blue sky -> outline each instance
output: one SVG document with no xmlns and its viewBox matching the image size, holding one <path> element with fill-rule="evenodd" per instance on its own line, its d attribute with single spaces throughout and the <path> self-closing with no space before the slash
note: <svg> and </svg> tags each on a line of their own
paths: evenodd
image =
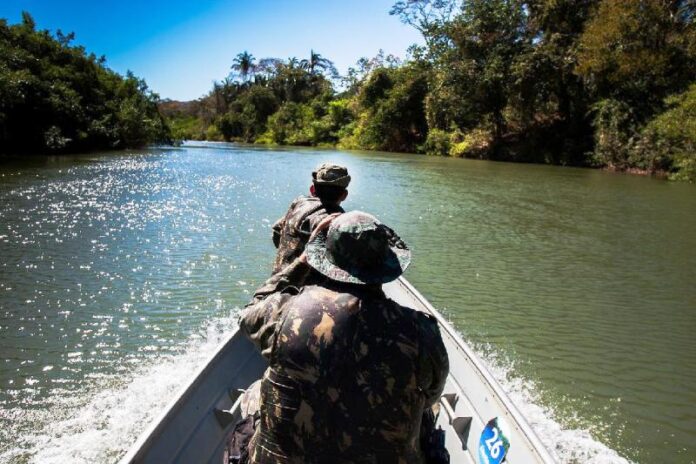
<svg viewBox="0 0 696 464">
<path fill-rule="evenodd" d="M 225 78 L 236 54 L 246 49 L 256 57 L 306 57 L 312 49 L 335 62 L 341 73 L 362 56 L 374 56 L 380 48 L 402 57 L 410 44 L 423 42 L 418 32 L 387 13 L 395 0 L 90 0 L 0 0 L 0 16 L 16 24 L 20 19 L 22 10 L 30 11 L 39 28 L 76 33 L 76 42 L 97 55 L 106 55 L 108 67 L 122 73 L 129 69 L 147 81 L 150 87 L 164 98 L 186 100 L 200 97 L 210 89 L 213 81 Z"/>
</svg>

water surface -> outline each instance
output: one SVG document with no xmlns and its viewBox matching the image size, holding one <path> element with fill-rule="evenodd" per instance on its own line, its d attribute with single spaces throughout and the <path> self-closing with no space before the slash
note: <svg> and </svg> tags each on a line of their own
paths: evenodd
<svg viewBox="0 0 696 464">
<path fill-rule="evenodd" d="M 485 360 L 561 462 L 694 462 L 696 435 L 696 284 L 696 186 L 587 170 L 433 158 L 410 155 L 203 145 L 199 147 L 4 162 L 0 169 L 0 462 L 114 462 L 213 349 L 217 341 L 234 328 L 237 311 L 268 274 L 273 254 L 269 227 L 295 196 L 307 190 L 310 170 L 324 160 L 347 164 L 354 179 L 345 208 L 369 210 L 396 229 L 414 250 L 414 261 L 406 276 L 449 318 Z"/>
</svg>

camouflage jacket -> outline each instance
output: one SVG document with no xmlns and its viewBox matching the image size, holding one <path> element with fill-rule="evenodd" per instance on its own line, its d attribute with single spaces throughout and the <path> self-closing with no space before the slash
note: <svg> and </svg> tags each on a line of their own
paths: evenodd
<svg viewBox="0 0 696 464">
<path fill-rule="evenodd" d="M 272 273 L 275 274 L 291 263 L 301 255 L 310 236 L 315 227 L 329 214 L 344 211 L 339 205 L 322 203 L 320 198 L 300 196 L 292 202 L 286 214 L 273 225 L 273 242 L 278 249 L 274 263 Z"/>
<path fill-rule="evenodd" d="M 306 286 L 301 291 L 289 285 L 299 280 L 309 267 L 296 261 L 268 281 L 258 292 L 241 317 L 240 327 L 260 349 L 270 363 L 261 383 L 261 419 L 251 443 L 251 462 L 255 464 L 285 463 L 311 463 L 410 464 L 423 462 L 419 439 L 421 419 L 424 409 L 435 403 L 441 394 L 448 371 L 448 358 L 435 320 L 425 314 L 399 305 L 386 297 L 381 290 L 331 282 L 322 286 Z"/>
</svg>

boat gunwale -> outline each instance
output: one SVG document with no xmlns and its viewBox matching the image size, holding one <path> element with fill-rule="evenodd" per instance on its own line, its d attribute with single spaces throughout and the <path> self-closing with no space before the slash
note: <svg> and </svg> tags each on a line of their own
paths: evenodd
<svg viewBox="0 0 696 464">
<path fill-rule="evenodd" d="M 463 339 L 456 329 L 432 305 L 411 283 L 402 276 L 398 278 L 398 283 L 421 304 L 422 304 L 454 341 L 457 348 L 462 350 L 475 369 L 499 402 L 502 403 L 503 409 L 510 415 L 515 422 L 514 424 L 530 443 L 533 450 L 544 463 L 557 463 L 537 434 L 519 409 L 512 401 L 508 395 L 481 359 Z M 457 378 L 451 378 L 461 388 Z"/>
<path fill-rule="evenodd" d="M 456 348 L 462 351 L 467 361 L 471 363 L 478 375 L 492 395 L 500 404 L 504 412 L 511 416 L 517 429 L 529 441 L 529 446 L 542 462 L 552 464 L 557 462 L 551 455 L 531 426 L 479 357 L 468 345 L 454 328 L 429 302 L 411 283 L 402 276 L 396 280 L 406 293 L 426 309 L 437 321 L 439 325 L 453 341 Z M 127 453 L 119 460 L 119 464 L 131 464 L 150 448 L 157 438 L 159 432 L 163 430 L 169 422 L 169 418 L 191 395 L 197 386 L 204 382 L 206 372 L 212 370 L 219 359 L 228 354 L 226 348 L 236 336 L 244 336 L 237 326 L 232 333 L 225 337 L 217 346 L 213 354 L 207 357 L 205 363 L 190 376 L 188 381 L 181 386 L 174 397 L 140 434 L 138 438 L 129 448 Z M 463 391 L 459 381 L 448 373 L 454 383 Z"/>
<path fill-rule="evenodd" d="M 207 357 L 205 363 L 193 373 L 183 385 L 177 390 L 176 394 L 163 410 L 154 418 L 150 422 L 147 428 L 140 433 L 137 440 L 129 447 L 128 451 L 119 461 L 120 464 L 126 464 L 134 462 L 141 452 L 148 449 L 156 437 L 157 432 L 164 427 L 168 423 L 167 418 L 175 412 L 178 407 L 191 395 L 195 388 L 205 380 L 204 374 L 208 371 L 213 369 L 215 362 L 224 356 L 226 351 L 225 348 L 232 340 L 236 336 L 240 334 L 238 326 L 232 333 L 228 335 L 216 346 L 215 350 L 211 355 Z"/>
</svg>

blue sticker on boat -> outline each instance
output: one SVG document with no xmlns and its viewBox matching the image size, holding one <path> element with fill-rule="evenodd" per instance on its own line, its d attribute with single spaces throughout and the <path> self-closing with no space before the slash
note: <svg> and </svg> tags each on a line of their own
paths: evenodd
<svg viewBox="0 0 696 464">
<path fill-rule="evenodd" d="M 504 459 L 510 446 L 509 441 L 504 433 L 502 422 L 497 417 L 492 419 L 488 422 L 481 435 L 479 445 L 479 464 L 500 464 Z"/>
</svg>

